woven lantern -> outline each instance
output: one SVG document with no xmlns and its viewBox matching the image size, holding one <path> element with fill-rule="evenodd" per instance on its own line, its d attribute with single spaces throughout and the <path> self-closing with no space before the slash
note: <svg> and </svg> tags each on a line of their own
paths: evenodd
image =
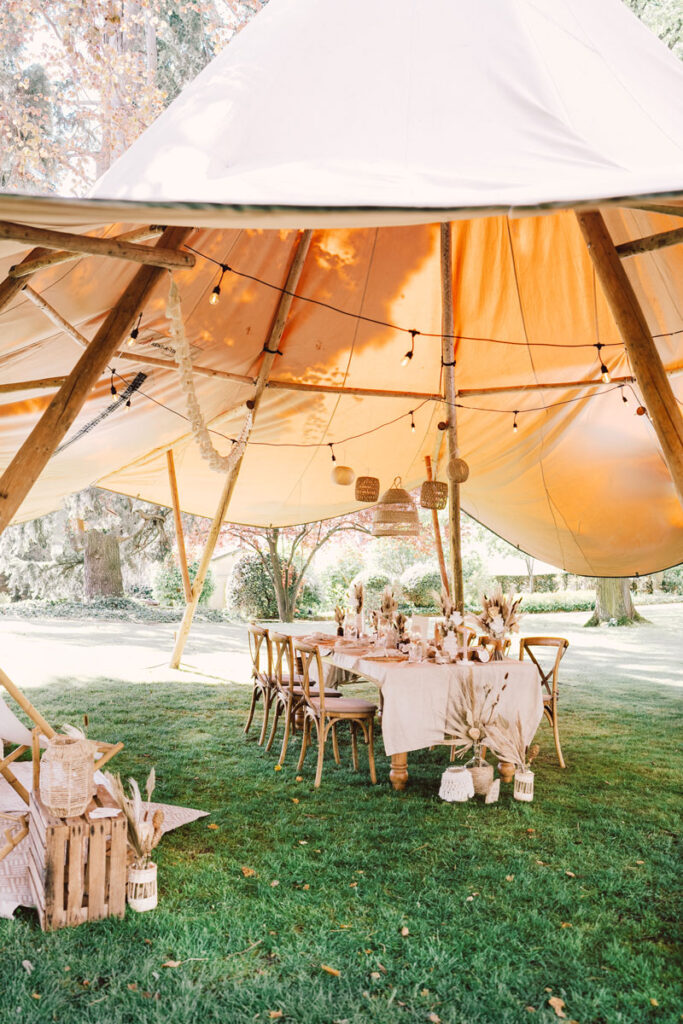
<svg viewBox="0 0 683 1024">
<path fill-rule="evenodd" d="M 376 508 L 371 532 L 376 536 L 403 537 L 419 535 L 419 520 L 416 507 L 409 493 L 400 486 L 402 480 L 397 476 L 391 488 L 384 492 Z"/>
<path fill-rule="evenodd" d="M 355 476 L 355 472 L 351 467 L 343 465 L 335 465 L 332 471 L 332 478 L 333 482 L 341 486 L 347 486 L 353 483 Z"/>
<path fill-rule="evenodd" d="M 50 740 L 46 751 L 41 760 L 40 771 L 40 792 L 42 801 L 50 812 L 57 817 L 63 818 L 79 816 L 85 812 L 94 791 L 94 763 L 92 743 L 85 739 L 77 739 L 66 736 L 57 735 Z"/>
<path fill-rule="evenodd" d="M 440 510 L 445 508 L 448 500 L 448 487 L 446 483 L 438 481 L 427 480 L 421 485 L 420 500 L 420 504 L 423 508 Z"/>
<path fill-rule="evenodd" d="M 355 499 L 362 502 L 373 503 L 378 500 L 379 494 L 380 481 L 377 477 L 367 476 L 360 476 L 356 479 L 355 494 Z"/>
<path fill-rule="evenodd" d="M 449 461 L 447 472 L 449 478 L 456 483 L 463 483 L 469 478 L 469 467 L 465 460 L 457 457 Z"/>
</svg>

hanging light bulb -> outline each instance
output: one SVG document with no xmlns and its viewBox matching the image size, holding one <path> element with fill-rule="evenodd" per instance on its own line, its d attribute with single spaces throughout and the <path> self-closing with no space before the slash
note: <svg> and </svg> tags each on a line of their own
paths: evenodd
<svg viewBox="0 0 683 1024">
<path fill-rule="evenodd" d="M 219 301 L 221 291 L 220 289 L 220 285 L 217 284 L 212 291 L 210 296 L 209 301 L 211 305 L 216 305 Z"/>
<path fill-rule="evenodd" d="M 513 432 L 516 433 L 518 432 L 518 428 L 517 419 L 518 411 L 516 410 L 514 411 L 513 426 Z"/>
<path fill-rule="evenodd" d="M 110 394 L 114 396 L 118 393 L 114 384 L 114 376 L 116 370 L 112 369 L 111 373 L 110 388 Z"/>
<path fill-rule="evenodd" d="M 414 355 L 415 336 L 419 333 L 416 329 L 410 329 L 411 339 L 411 348 L 405 354 L 402 360 L 401 365 L 403 367 L 407 366 L 412 359 Z"/>
<path fill-rule="evenodd" d="M 336 463 L 336 457 L 334 453 L 333 444 L 329 442 L 329 445 L 331 453 L 331 459 L 333 463 Z"/>
<path fill-rule="evenodd" d="M 416 428 L 416 427 L 414 419 L 414 415 L 413 411 L 410 412 L 411 422 L 411 432 L 415 434 Z"/>
<path fill-rule="evenodd" d="M 413 357 L 413 351 L 407 351 L 402 360 L 401 365 L 403 367 L 407 366 Z"/>
<path fill-rule="evenodd" d="M 621 391 L 621 397 L 623 402 L 627 404 L 628 400 L 624 392 L 624 389 L 622 384 Z"/>
<path fill-rule="evenodd" d="M 127 341 L 127 346 L 132 347 L 135 343 L 139 335 L 139 332 L 142 315 L 142 311 L 138 317 L 137 321 L 131 330 L 129 337 Z"/>
<path fill-rule="evenodd" d="M 609 384 L 611 379 L 608 368 L 605 363 L 601 354 L 601 350 L 603 346 L 602 343 L 598 342 L 595 347 L 596 347 L 600 361 L 600 368 L 601 378 L 604 383 Z"/>
</svg>

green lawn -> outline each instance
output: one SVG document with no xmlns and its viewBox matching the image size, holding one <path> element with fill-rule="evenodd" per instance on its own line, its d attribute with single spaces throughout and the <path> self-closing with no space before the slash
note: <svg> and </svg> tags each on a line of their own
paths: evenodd
<svg viewBox="0 0 683 1024">
<path fill-rule="evenodd" d="M 75 721 L 87 707 L 95 736 L 126 741 L 116 767 L 143 780 L 152 763 L 158 771 L 157 799 L 210 809 L 212 815 L 167 836 L 159 849 L 160 905 L 156 912 L 49 934 L 40 933 L 34 911 L 19 911 L 15 921 L 0 921 L 0 1024 L 15 1022 L 157 1022 L 168 1024 L 281 1020 L 301 1022 L 442 1022 L 446 1024 L 503 1024 L 558 1021 L 548 998 L 564 999 L 566 1018 L 584 1024 L 670 1022 L 682 1020 L 674 945 L 680 863 L 676 856 L 679 692 L 672 686 L 628 677 L 628 662 L 612 676 L 604 664 L 597 683 L 581 659 L 565 670 L 562 728 L 567 771 L 558 769 L 548 726 L 540 727 L 535 803 L 517 804 L 507 786 L 498 805 L 445 805 L 435 796 L 446 750 L 410 755 L 411 785 L 404 794 L 393 793 L 379 743 L 379 786 L 370 787 L 363 749 L 360 774 L 351 773 L 349 746 L 342 747 L 342 767 L 326 762 L 321 791 L 313 791 L 314 757 L 306 765 L 303 782 L 296 782 L 294 751 L 283 771 L 273 771 L 275 759 L 241 734 L 249 694 L 244 686 L 174 682 L 146 685 L 104 679 L 86 689 L 71 681 L 31 690 L 31 699 L 54 722 Z M 35 967 L 30 977 L 21 965 L 26 959 Z"/>
</svg>

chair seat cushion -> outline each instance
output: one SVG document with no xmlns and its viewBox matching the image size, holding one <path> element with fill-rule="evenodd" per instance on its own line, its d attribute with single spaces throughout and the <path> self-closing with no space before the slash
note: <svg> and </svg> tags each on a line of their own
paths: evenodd
<svg viewBox="0 0 683 1024">
<path fill-rule="evenodd" d="M 327 705 L 325 711 L 329 712 L 349 714 L 359 714 L 363 715 L 373 713 L 377 710 L 374 704 L 361 700 L 356 700 L 342 697 L 334 700 L 333 705 Z M 312 698 L 311 703 L 319 710 L 319 700 Z"/>
</svg>

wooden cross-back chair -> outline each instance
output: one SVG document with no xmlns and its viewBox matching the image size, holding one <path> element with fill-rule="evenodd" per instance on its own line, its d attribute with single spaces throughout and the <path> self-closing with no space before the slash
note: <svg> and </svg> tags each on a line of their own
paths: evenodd
<svg viewBox="0 0 683 1024">
<path fill-rule="evenodd" d="M 248 735 L 254 716 L 257 702 L 262 699 L 263 705 L 263 720 L 258 742 L 262 746 L 265 740 L 270 710 L 275 696 L 275 689 L 272 670 L 272 651 L 269 633 L 267 629 L 251 622 L 247 627 L 248 633 L 249 650 L 252 666 L 252 691 L 251 702 L 247 720 L 243 732 Z"/>
<path fill-rule="evenodd" d="M 554 740 L 560 765 L 564 770 L 566 766 L 560 745 L 558 707 L 559 691 L 558 687 L 559 665 L 569 645 L 569 641 L 563 638 L 555 637 L 528 637 L 520 640 L 519 657 L 522 661 L 526 652 L 537 668 L 539 673 L 543 696 L 543 712 L 553 729 Z M 552 663 L 547 667 L 543 665 L 540 659 L 543 651 L 554 649 L 555 653 Z"/>
<path fill-rule="evenodd" d="M 296 727 L 296 717 L 303 704 L 302 674 L 296 662 L 292 636 L 279 633 L 270 633 L 272 666 L 272 679 L 274 687 L 274 716 L 270 735 L 266 748 L 269 752 L 272 747 L 280 717 L 284 714 L 284 733 L 281 751 L 278 763 L 282 764 L 285 757 L 290 734 Z M 325 699 L 335 699 L 341 697 L 340 690 L 325 687 Z M 311 684 L 309 694 L 313 697 L 319 696 L 319 685 Z"/>
<path fill-rule="evenodd" d="M 488 635 L 481 635 L 478 639 L 478 645 L 486 648 L 487 649 L 493 649 L 495 645 L 495 641 Z M 504 638 L 503 647 L 503 655 L 507 656 L 513 640 L 509 636 Z"/>
<path fill-rule="evenodd" d="M 302 708 L 304 719 L 302 743 L 297 770 L 302 770 L 311 735 L 311 729 L 315 728 L 318 745 L 317 771 L 314 784 L 316 788 L 320 786 L 322 775 L 325 745 L 331 731 L 334 758 L 338 765 L 340 761 L 336 727 L 341 722 L 349 722 L 351 732 L 352 760 L 354 772 L 358 770 L 357 731 L 359 726 L 367 745 L 370 775 L 373 784 L 377 782 L 374 759 L 374 722 L 376 706 L 370 702 L 342 697 L 337 697 L 327 702 L 325 685 L 318 687 L 311 671 L 314 664 L 317 680 L 324 680 L 324 668 L 318 647 L 294 639 L 293 644 L 294 657 L 301 663 Z"/>
<path fill-rule="evenodd" d="M 24 754 L 31 750 L 33 767 L 33 788 L 35 792 L 39 789 L 40 767 L 40 753 L 41 739 L 48 740 L 55 736 L 56 732 L 4 671 L 0 668 L 0 692 L 4 689 L 13 699 L 31 720 L 34 726 L 30 734 L 31 742 L 21 742 L 16 744 L 9 754 L 5 754 L 2 740 L 9 739 L 0 735 L 0 774 L 28 806 L 30 800 L 29 792 L 12 771 L 12 765 Z M 13 822 L 18 831 L 12 831 L 11 827 L 3 829 L 5 844 L 0 847 L 0 862 L 28 835 L 28 815 L 0 812 L 0 820 Z M 99 756 L 94 764 L 95 771 L 102 768 L 111 758 L 123 748 L 123 743 L 116 744 L 94 741 Z M 17 728 L 24 729 L 22 723 L 17 721 Z"/>
</svg>

